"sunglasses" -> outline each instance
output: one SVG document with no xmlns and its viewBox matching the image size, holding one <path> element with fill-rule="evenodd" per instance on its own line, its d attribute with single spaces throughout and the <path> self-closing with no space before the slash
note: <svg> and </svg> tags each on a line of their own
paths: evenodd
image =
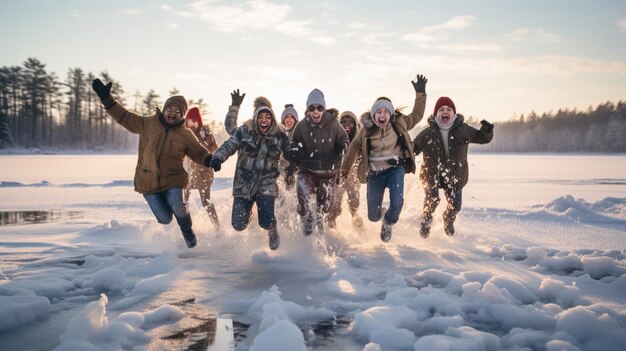
<svg viewBox="0 0 626 351">
<path fill-rule="evenodd" d="M 324 111 L 324 107 L 320 105 L 312 105 L 308 107 L 308 111 L 311 112 L 315 111 L 316 109 L 319 113 L 320 112 Z"/>
</svg>

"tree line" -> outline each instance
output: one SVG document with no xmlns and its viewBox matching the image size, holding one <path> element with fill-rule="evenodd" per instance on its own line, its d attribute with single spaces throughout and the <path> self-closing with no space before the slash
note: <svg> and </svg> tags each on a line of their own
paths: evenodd
<svg viewBox="0 0 626 351">
<path fill-rule="evenodd" d="M 539 115 L 534 112 L 502 123 L 496 123 L 494 138 L 491 143 L 474 149 L 474 151 L 483 152 L 564 152 L 572 153 L 593 152 L 604 152 L 609 153 L 626 152 L 626 102 L 620 100 L 617 104 L 610 102 L 600 104 L 595 108 L 590 107 L 585 111 L 560 109 L 555 113 L 551 112 Z"/>
<path fill-rule="evenodd" d="M 59 79 L 55 73 L 46 70 L 45 64 L 35 58 L 27 58 L 21 66 L 0 66 L 0 147 L 54 147 L 74 149 L 112 149 L 123 150 L 135 148 L 137 144 L 137 136 L 126 131 L 108 116 L 98 98 L 91 88 L 91 81 L 97 77 L 91 72 L 87 72 L 81 68 L 69 68 L 64 80 Z M 113 82 L 115 88 L 112 92 L 114 98 L 133 112 L 143 115 L 153 115 L 156 107 L 161 105 L 160 96 L 152 89 L 143 95 L 137 90 L 132 96 L 133 100 L 129 105 L 122 84 L 111 76 L 106 70 L 97 76 L 106 82 Z M 207 105 L 202 99 L 192 100 L 188 104 L 199 107 L 205 116 Z M 180 94 L 176 88 L 171 88 L 170 95 Z"/>
<path fill-rule="evenodd" d="M 137 136 L 126 131 L 109 118 L 98 98 L 91 88 L 91 82 L 97 76 L 80 68 L 69 68 L 64 80 L 59 79 L 54 72 L 48 72 L 44 64 L 35 58 L 29 58 L 20 66 L 0 66 L 0 147 L 54 147 L 74 149 L 112 149 L 125 150 L 135 148 L 137 144 Z M 474 149 L 479 152 L 626 152 L 626 103 L 620 100 L 617 104 L 607 102 L 585 111 L 564 109 L 539 115 L 534 112 L 500 123 L 496 123 L 495 136 L 491 143 Z M 153 115 L 155 107 L 162 105 L 160 96 L 152 89 L 143 94 L 136 90 L 132 95 L 133 102 L 128 103 L 121 83 L 104 71 L 98 75 L 105 82 L 112 81 L 115 87 L 112 92 L 115 99 L 132 111 L 142 115 Z M 208 117 L 207 104 L 201 99 L 189 100 L 189 106 L 198 106 L 203 116 Z M 213 120 L 211 126 L 216 134 L 224 128 Z M 168 94 L 175 95 L 180 92 L 173 87 Z M 478 124 L 471 116 L 467 122 Z"/>
</svg>

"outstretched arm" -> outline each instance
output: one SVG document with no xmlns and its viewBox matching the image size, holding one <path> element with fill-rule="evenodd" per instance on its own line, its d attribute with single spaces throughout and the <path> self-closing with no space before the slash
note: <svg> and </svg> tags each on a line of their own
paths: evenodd
<svg viewBox="0 0 626 351">
<path fill-rule="evenodd" d="M 99 79 L 92 80 L 92 87 L 101 100 L 108 114 L 119 124 L 132 133 L 139 134 L 143 128 L 144 121 L 145 121 L 144 117 L 135 114 L 127 110 L 113 99 L 110 93 L 113 84 L 110 82 L 106 85 Z"/>
<path fill-rule="evenodd" d="M 423 118 L 425 109 L 426 101 L 426 96 L 425 87 L 428 80 L 425 76 L 418 74 L 415 82 L 411 81 L 415 91 L 416 95 L 412 111 L 407 117 L 408 117 L 407 129 L 410 130 L 416 126 L 419 121 Z"/>
<path fill-rule="evenodd" d="M 490 142 L 493 138 L 493 133 L 494 125 L 485 120 L 481 120 L 481 128 L 474 133 L 469 143 L 485 144 Z"/>
<path fill-rule="evenodd" d="M 242 96 L 238 88 L 231 93 L 231 105 L 226 115 L 224 124 L 226 130 L 229 135 L 233 135 L 236 131 L 238 126 L 238 113 L 242 102 L 245 97 L 245 92 Z"/>
</svg>

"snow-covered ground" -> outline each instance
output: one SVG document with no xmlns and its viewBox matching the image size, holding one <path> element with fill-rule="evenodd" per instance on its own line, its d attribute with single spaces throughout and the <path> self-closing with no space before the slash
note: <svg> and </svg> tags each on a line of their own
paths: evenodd
<svg viewBox="0 0 626 351">
<path fill-rule="evenodd" d="M 443 234 L 441 215 L 446 200 L 439 207 L 430 239 L 421 239 L 418 232 L 423 194 L 416 175 L 406 176 L 405 207 L 389 244 L 379 240 L 379 223 L 366 223 L 366 231 L 354 230 L 347 210 L 338 221 L 338 229 L 327 229 L 323 237 L 302 237 L 291 198 L 279 209 L 281 245 L 275 253 L 267 248 L 267 235 L 254 223 L 243 233 L 230 229 L 232 157 L 211 189 L 223 229 L 216 232 L 195 193 L 190 206 L 200 244 L 193 250 L 186 249 L 176 224 L 158 225 L 142 197 L 131 189 L 135 155 L 0 155 L 0 209 L 3 221 L 20 221 L 36 215 L 40 223 L 0 225 L 0 350 L 135 350 L 200 349 L 197 339 L 214 340 L 205 331 L 219 329 L 220 322 L 232 320 L 237 350 L 623 350 L 626 342 L 626 156 L 494 155 L 470 155 L 470 181 L 464 192 L 464 207 L 457 221 L 457 235 L 450 239 Z M 365 189 L 363 185 L 360 213 L 365 218 Z"/>
</svg>

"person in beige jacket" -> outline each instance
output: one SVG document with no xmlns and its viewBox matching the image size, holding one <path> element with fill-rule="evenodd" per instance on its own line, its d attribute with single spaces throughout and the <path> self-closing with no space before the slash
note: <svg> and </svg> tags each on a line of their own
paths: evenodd
<svg viewBox="0 0 626 351">
<path fill-rule="evenodd" d="M 134 180 L 135 190 L 143 195 L 160 224 L 169 224 L 174 216 L 179 225 L 188 248 L 195 247 L 197 240 L 192 228 L 192 221 L 183 198 L 183 190 L 188 184 L 188 175 L 183 166 L 184 157 L 187 156 L 197 163 L 208 167 L 212 156 L 191 131 L 183 126 L 184 122 L 183 117 L 187 109 L 187 104 L 185 98 L 181 96 L 171 96 L 165 103 L 162 111 L 157 108 L 155 115 L 143 117 L 130 112 L 112 98 L 110 91 L 112 86 L 110 81 L 106 86 L 99 78 L 92 81 L 92 87 L 101 100 L 108 114 L 119 124 L 129 131 L 139 135 L 138 157 Z"/>
<path fill-rule="evenodd" d="M 392 103 L 388 98 L 380 97 L 374 103 L 370 111 L 360 116 L 363 127 L 351 143 L 348 152 L 344 158 L 341 170 L 341 179 L 346 179 L 357 156 L 361 155 L 362 159 L 358 167 L 357 175 L 360 181 L 367 184 L 368 219 L 374 223 L 384 217 L 380 235 L 382 241 L 386 242 L 391 239 L 393 225 L 398 221 L 403 205 L 404 177 L 405 173 L 415 173 L 416 167 L 412 142 L 409 132 L 423 117 L 425 109 L 426 98 L 425 87 L 427 80 L 423 75 L 417 75 L 416 82 L 412 82 L 416 95 L 415 102 L 411 113 L 407 116 L 395 109 Z M 385 188 L 389 189 L 390 203 L 389 209 L 385 211 L 382 206 Z"/>
</svg>

